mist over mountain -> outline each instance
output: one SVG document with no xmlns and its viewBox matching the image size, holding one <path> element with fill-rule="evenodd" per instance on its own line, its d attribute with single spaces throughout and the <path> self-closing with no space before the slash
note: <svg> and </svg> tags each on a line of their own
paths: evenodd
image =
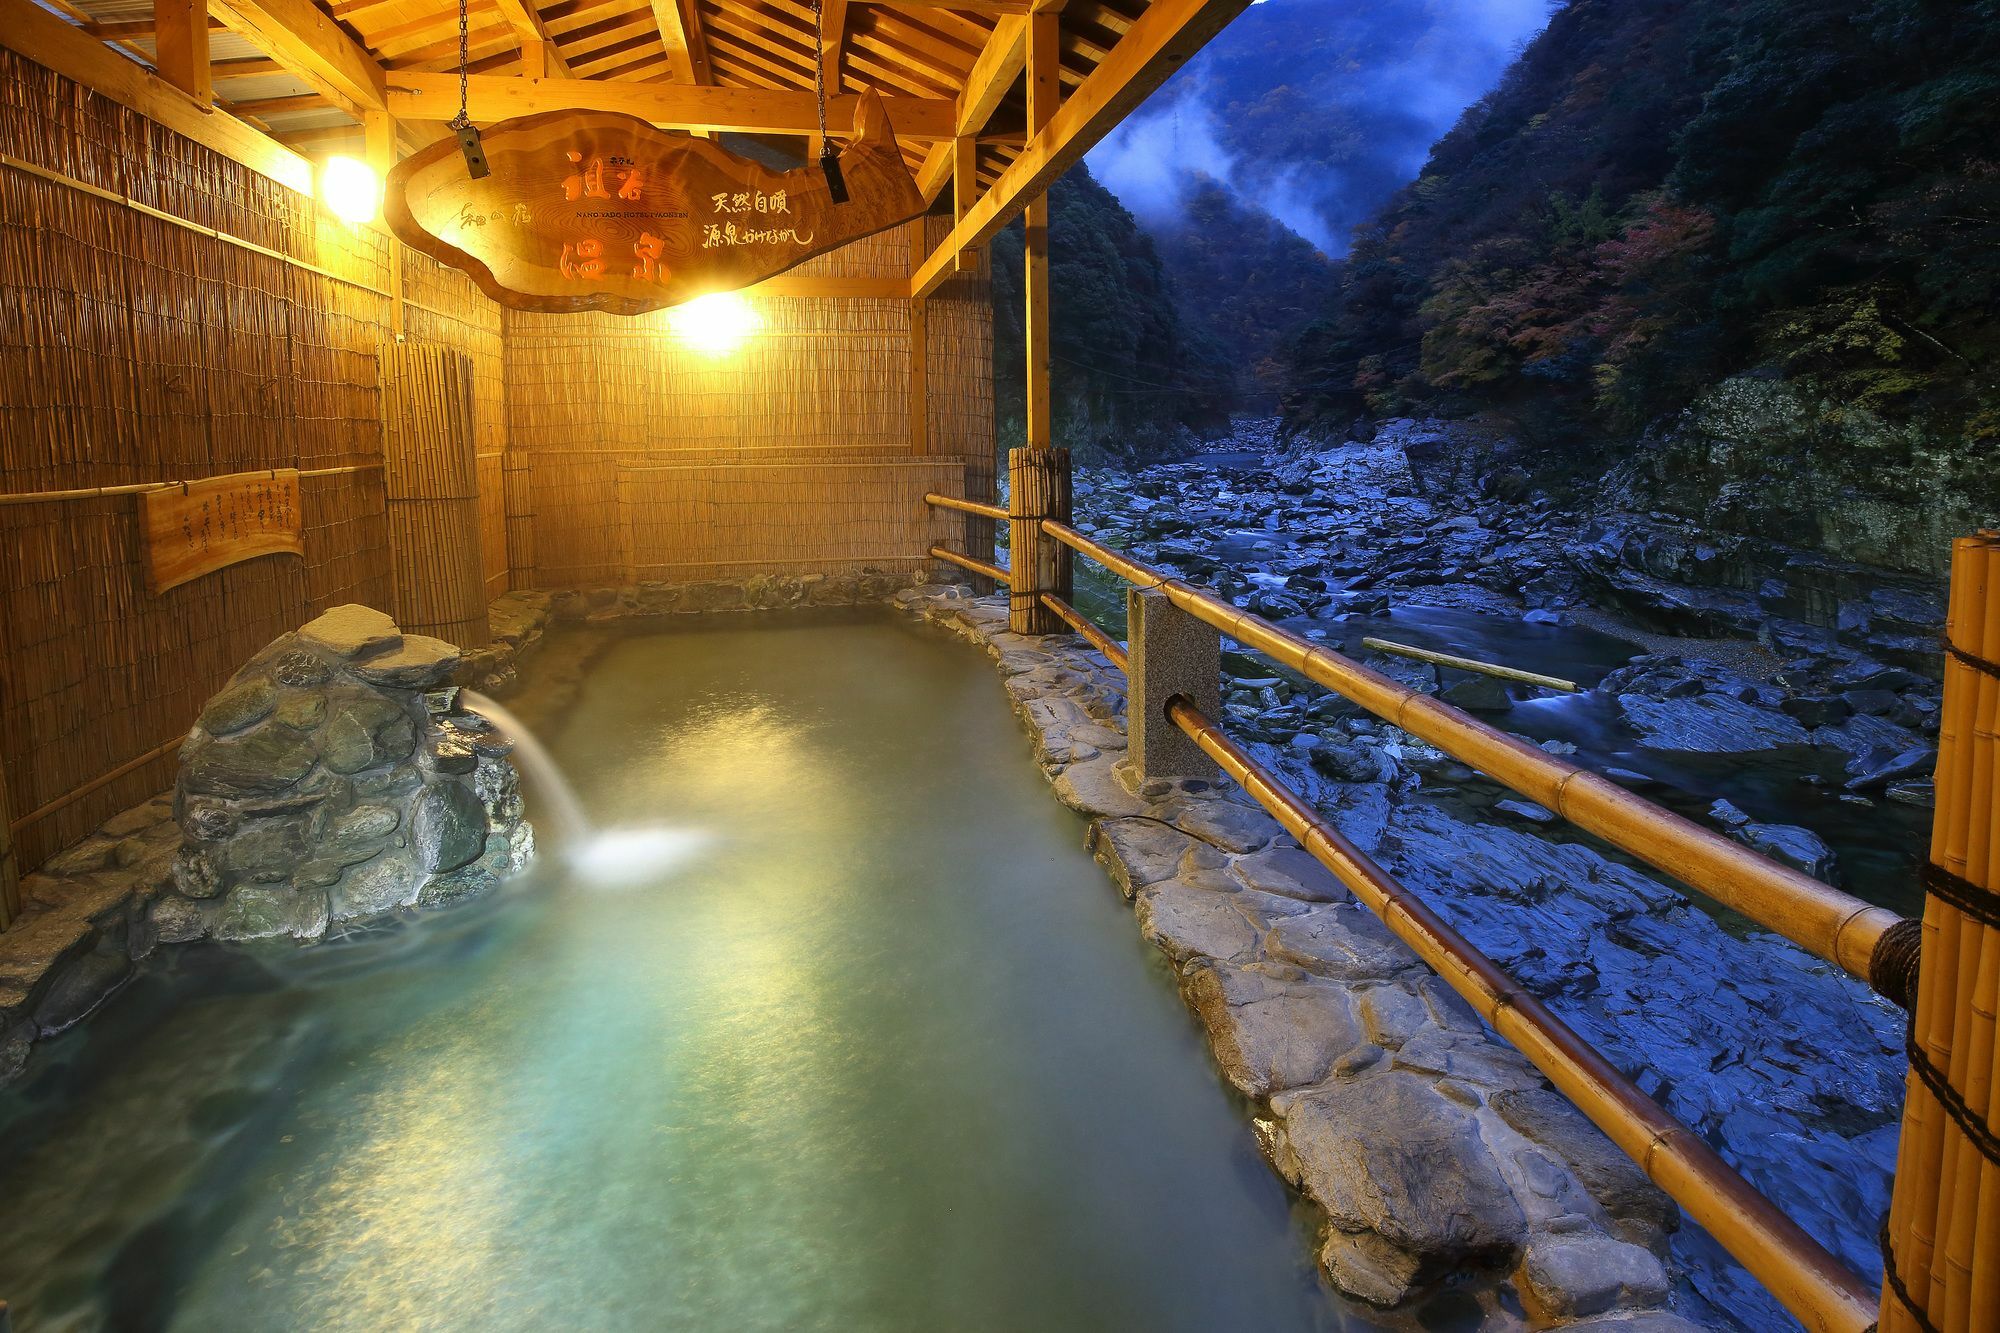
<svg viewBox="0 0 2000 1333">
<path fill-rule="evenodd" d="M 1208 179 L 1227 186 L 1245 207 L 1267 211 L 1330 257 L 1346 254 L 1349 233 L 1419 172 L 1432 145 L 1471 103 L 1491 89 L 1523 44 L 1547 23 L 1549 0 L 1265 0 L 1242 14 L 1088 157 L 1093 174 L 1157 234 L 1182 226 L 1186 199 Z"/>
</svg>

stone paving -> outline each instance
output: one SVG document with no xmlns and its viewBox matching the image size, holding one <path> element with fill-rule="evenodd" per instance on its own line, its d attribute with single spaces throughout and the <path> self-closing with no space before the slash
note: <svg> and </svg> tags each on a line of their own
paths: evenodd
<svg viewBox="0 0 2000 1333">
<path fill-rule="evenodd" d="M 1673 1331 L 1699 1327 L 1670 1311 L 1675 1284 L 1666 1244 L 1680 1213 L 1644 1175 L 1268 816 L 1237 790 L 1198 782 L 1132 783 L 1126 766 L 1123 674 L 1072 635 L 1027 638 L 1007 631 L 1005 600 L 949 585 L 908 589 L 894 599 L 902 609 L 981 644 L 995 659 L 1060 801 L 1090 818 L 1090 845 L 1135 910 L 1142 933 L 1165 954 L 1228 1082 L 1250 1103 L 1256 1137 L 1270 1163 L 1325 1215 L 1320 1261 L 1339 1289 L 1385 1308 L 1405 1304 L 1445 1279 L 1477 1272 L 1505 1277 L 1535 1324 Z"/>
</svg>

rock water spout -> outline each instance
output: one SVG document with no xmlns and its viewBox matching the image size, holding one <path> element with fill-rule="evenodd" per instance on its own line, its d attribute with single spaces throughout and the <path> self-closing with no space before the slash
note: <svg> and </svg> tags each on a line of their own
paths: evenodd
<svg viewBox="0 0 2000 1333">
<path fill-rule="evenodd" d="M 503 705 L 475 691 L 461 692 L 461 707 L 482 717 L 512 742 L 514 759 L 546 806 L 550 823 L 559 829 L 562 858 L 580 880 L 597 887 L 637 886 L 682 862 L 710 840 L 706 833 L 696 830 L 657 826 L 597 830 L 561 768 L 529 727 Z"/>
<path fill-rule="evenodd" d="M 590 823 L 568 780 L 547 749 L 534 734 L 515 714 L 488 696 L 467 689 L 461 692 L 460 703 L 463 708 L 485 719 L 512 742 L 515 765 L 524 772 L 549 809 L 551 820 L 568 846 L 573 848 L 586 842 L 592 834 Z"/>
</svg>

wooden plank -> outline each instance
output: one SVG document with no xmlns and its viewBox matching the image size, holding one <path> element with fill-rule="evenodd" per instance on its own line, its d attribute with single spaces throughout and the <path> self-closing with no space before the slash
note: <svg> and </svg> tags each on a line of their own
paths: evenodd
<svg viewBox="0 0 2000 1333">
<path fill-rule="evenodd" d="M 0 0 L 0 44 L 133 110 L 166 127 L 272 179 L 303 193 L 312 192 L 312 166 L 302 157 L 235 117 L 195 103 L 186 93 L 91 38 L 28 0 Z"/>
<path fill-rule="evenodd" d="M 138 503 L 146 589 L 155 595 L 230 565 L 267 555 L 304 554 L 298 472 L 296 468 L 218 476 L 140 494 Z"/>
<path fill-rule="evenodd" d="M 475 121 L 486 123 L 521 116 L 568 110 L 603 110 L 637 116 L 661 127 L 723 132 L 809 134 L 817 131 L 817 107 L 811 90 L 790 91 L 651 83 L 610 83 L 598 80 L 532 80 L 477 74 L 469 80 L 469 112 Z M 447 120 L 457 113 L 459 80 L 455 74 L 394 72 L 388 77 L 387 108 L 399 119 Z M 883 96 L 883 105 L 897 138 L 950 139 L 955 106 L 949 100 Z M 860 100 L 857 94 L 828 98 L 828 124 L 851 124 Z"/>
<path fill-rule="evenodd" d="M 1047 125 L 1033 134 L 1019 155 L 913 276 L 913 295 L 928 295 L 951 274 L 954 253 L 986 242 L 1137 105 L 1248 5 L 1249 0 L 1154 0 L 1110 55 L 1054 114 Z"/>
<path fill-rule="evenodd" d="M 291 71 L 364 109 L 385 109 L 384 73 L 377 61 L 308 0 L 221 0 L 226 22 L 233 15 L 231 24 Z"/>
<path fill-rule="evenodd" d="M 650 0 L 661 42 L 666 51 L 675 79 L 684 84 L 707 85 L 712 83 L 713 77 L 698 16 L 690 0 Z"/>
<path fill-rule="evenodd" d="M 156 50 L 155 64 L 159 75 L 203 104 L 213 102 L 214 94 L 210 71 L 209 40 L 210 27 L 206 0 L 154 0 L 154 18 Z"/>
</svg>

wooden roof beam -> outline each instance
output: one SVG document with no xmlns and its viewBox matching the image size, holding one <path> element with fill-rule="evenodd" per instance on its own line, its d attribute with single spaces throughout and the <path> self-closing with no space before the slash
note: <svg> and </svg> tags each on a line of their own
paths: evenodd
<svg viewBox="0 0 2000 1333">
<path fill-rule="evenodd" d="M 843 62 L 848 22 L 848 0 L 823 0 L 821 15 L 821 36 L 819 59 L 826 89 L 831 95 L 843 91 Z"/>
<path fill-rule="evenodd" d="M 912 276 L 912 296 L 927 296 L 954 271 L 957 252 L 985 244 L 1035 196 L 1042 192 L 1246 6 L 1250 0 L 1154 0 L 1105 60 L 1032 136 L 1015 159 Z"/>
<path fill-rule="evenodd" d="M 1001 18 L 966 79 L 957 100 L 954 137 L 974 136 L 985 126 L 1026 66 L 1027 17 L 1007 15 Z"/>
<path fill-rule="evenodd" d="M 174 131 L 295 190 L 309 194 L 313 181 L 309 162 L 236 117 L 206 105 L 29 0 L 0 0 L 0 44 Z"/>
<path fill-rule="evenodd" d="M 570 70 L 547 27 L 530 0 L 493 0 L 509 25 L 519 34 L 522 66 L 528 77 L 570 77 Z"/>
<path fill-rule="evenodd" d="M 309 0 L 215 0 L 224 10 L 224 19 L 306 82 L 326 88 L 345 104 L 365 109 L 386 109 L 384 69 L 373 58 Z"/>
<path fill-rule="evenodd" d="M 679 82 L 695 85 L 710 85 L 713 78 L 698 15 L 693 0 L 650 0 L 661 41 L 667 52 L 669 64 Z"/>
<path fill-rule="evenodd" d="M 206 0 L 154 0 L 153 6 L 156 50 L 155 65 L 158 74 L 203 104 L 213 103 L 214 91 L 210 68 L 209 35 L 211 24 Z"/>
<path fill-rule="evenodd" d="M 583 79 L 543 81 L 477 74 L 469 80 L 469 110 L 474 121 L 487 123 L 516 116 L 563 110 L 604 110 L 634 115 L 663 127 L 742 133 L 812 134 L 817 130 L 816 102 L 812 90 L 785 91 L 659 83 L 620 83 Z M 387 76 L 388 110 L 399 119 L 445 120 L 457 113 L 459 80 L 455 74 L 396 71 Z M 891 124 L 900 137 L 929 140 L 952 137 L 953 104 L 949 100 L 892 96 L 882 98 Z M 855 94 L 828 98 L 828 124 L 851 127 L 858 99 Z"/>
</svg>

